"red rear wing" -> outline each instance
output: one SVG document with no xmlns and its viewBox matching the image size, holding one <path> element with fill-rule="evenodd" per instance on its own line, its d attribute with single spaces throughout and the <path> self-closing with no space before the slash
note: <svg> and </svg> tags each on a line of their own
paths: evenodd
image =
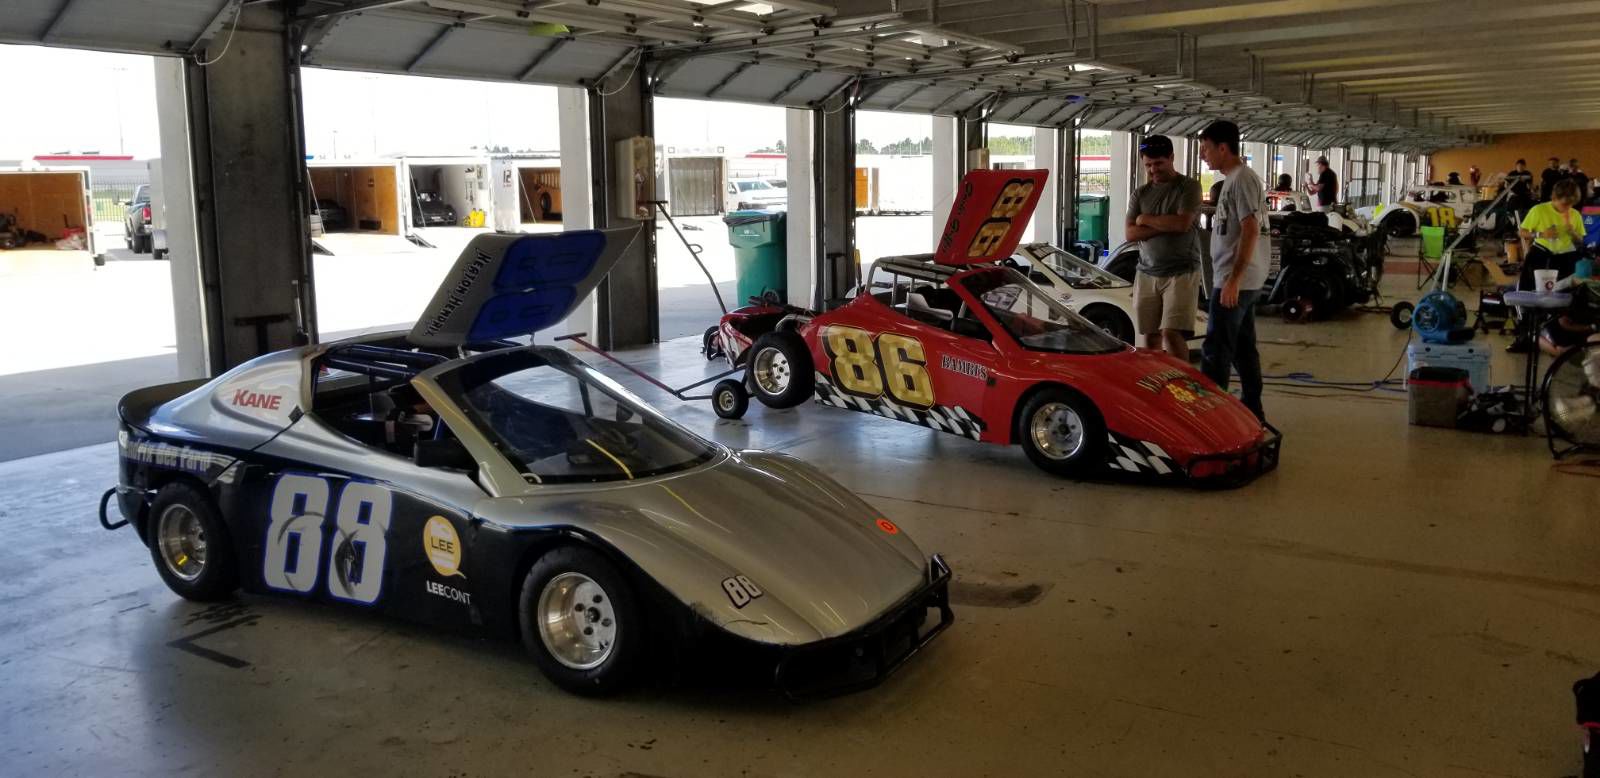
<svg viewBox="0 0 1600 778">
<path fill-rule="evenodd" d="M 1019 244 L 1041 195 L 1048 176 L 1047 170 L 972 170 L 961 181 L 955 202 L 935 252 L 935 262 L 947 265 L 963 265 L 993 262 L 1011 256 Z"/>
</svg>

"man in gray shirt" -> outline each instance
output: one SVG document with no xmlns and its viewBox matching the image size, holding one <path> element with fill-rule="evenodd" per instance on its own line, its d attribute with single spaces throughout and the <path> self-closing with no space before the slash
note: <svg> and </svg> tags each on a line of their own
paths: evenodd
<svg viewBox="0 0 1600 778">
<path fill-rule="evenodd" d="M 1167 137 L 1153 134 L 1142 141 L 1138 149 L 1150 181 L 1134 190 L 1127 210 L 1126 237 L 1140 242 L 1140 258 L 1134 291 L 1135 322 L 1145 349 L 1164 349 L 1170 355 L 1186 363 L 1188 359 L 1187 334 L 1193 331 L 1198 305 L 1201 255 L 1196 221 L 1202 197 L 1199 182 L 1175 171 L 1173 145 Z"/>
<path fill-rule="evenodd" d="M 1220 119 L 1207 126 L 1200 136 L 1200 154 L 1209 167 L 1225 176 L 1216 205 L 1211 242 L 1214 287 L 1209 300 L 1208 329 L 1202 350 L 1202 371 L 1226 391 L 1234 368 L 1239 373 L 1242 403 L 1265 422 L 1262 404 L 1262 380 L 1255 333 L 1254 306 L 1269 271 L 1268 219 L 1262 181 L 1240 158 L 1238 126 Z"/>
</svg>

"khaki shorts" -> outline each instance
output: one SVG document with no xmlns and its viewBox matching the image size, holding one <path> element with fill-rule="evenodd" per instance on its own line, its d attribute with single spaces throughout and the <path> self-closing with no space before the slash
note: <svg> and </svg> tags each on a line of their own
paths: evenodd
<svg viewBox="0 0 1600 778">
<path fill-rule="evenodd" d="M 1198 305 L 1200 274 L 1198 270 L 1172 276 L 1152 276 L 1141 272 L 1136 274 L 1134 289 L 1134 309 L 1137 329 L 1140 334 L 1154 334 L 1159 330 L 1194 331 Z"/>
</svg>

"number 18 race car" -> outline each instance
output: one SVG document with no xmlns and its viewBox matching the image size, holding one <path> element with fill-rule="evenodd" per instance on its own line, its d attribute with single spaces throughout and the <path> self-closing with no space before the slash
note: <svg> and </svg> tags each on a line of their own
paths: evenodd
<svg viewBox="0 0 1600 778">
<path fill-rule="evenodd" d="M 575 693 L 610 693 L 636 677 L 647 661 L 686 646 L 731 647 L 770 669 L 780 690 L 795 696 L 855 689 L 883 678 L 949 625 L 948 568 L 939 556 L 925 557 L 905 532 L 824 474 L 789 456 L 724 448 L 688 432 L 564 350 L 506 341 L 556 324 L 605 275 L 637 230 L 477 236 L 467 247 L 413 330 L 287 350 L 254 359 L 213 380 L 153 386 L 127 395 L 120 403 L 120 479 L 101 504 L 102 525 L 133 524 L 166 584 L 184 598 L 224 598 L 236 589 L 373 610 L 457 631 L 519 636 L 548 678 Z M 105 506 L 114 493 L 125 520 L 110 524 Z"/>
<path fill-rule="evenodd" d="M 1131 348 L 1073 312 L 1007 264 L 1035 204 L 1045 171 L 970 171 L 964 180 L 936 255 L 884 258 L 873 264 L 868 280 L 848 303 L 824 314 L 762 305 L 729 313 L 720 324 L 718 342 L 735 366 L 745 365 L 747 390 L 771 408 L 793 407 L 814 396 L 822 404 L 925 426 L 984 442 L 1021 445 L 1034 464 L 1054 474 L 1084 475 L 1107 471 L 1218 485 L 1240 485 L 1277 466 L 1281 438 L 1238 401 L 1192 368 L 1160 353 Z M 719 413 L 741 409 L 739 383 L 720 384 L 714 398 Z"/>
</svg>

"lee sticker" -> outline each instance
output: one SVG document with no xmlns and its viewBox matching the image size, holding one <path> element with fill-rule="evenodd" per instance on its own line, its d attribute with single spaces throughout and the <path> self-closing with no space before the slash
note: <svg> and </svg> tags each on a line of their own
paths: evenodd
<svg viewBox="0 0 1600 778">
<path fill-rule="evenodd" d="M 434 570 L 442 577 L 460 576 L 466 577 L 460 573 L 461 549 L 458 535 L 454 527 L 448 519 L 437 515 L 428 519 L 424 527 L 423 540 L 427 557 Z"/>
</svg>

